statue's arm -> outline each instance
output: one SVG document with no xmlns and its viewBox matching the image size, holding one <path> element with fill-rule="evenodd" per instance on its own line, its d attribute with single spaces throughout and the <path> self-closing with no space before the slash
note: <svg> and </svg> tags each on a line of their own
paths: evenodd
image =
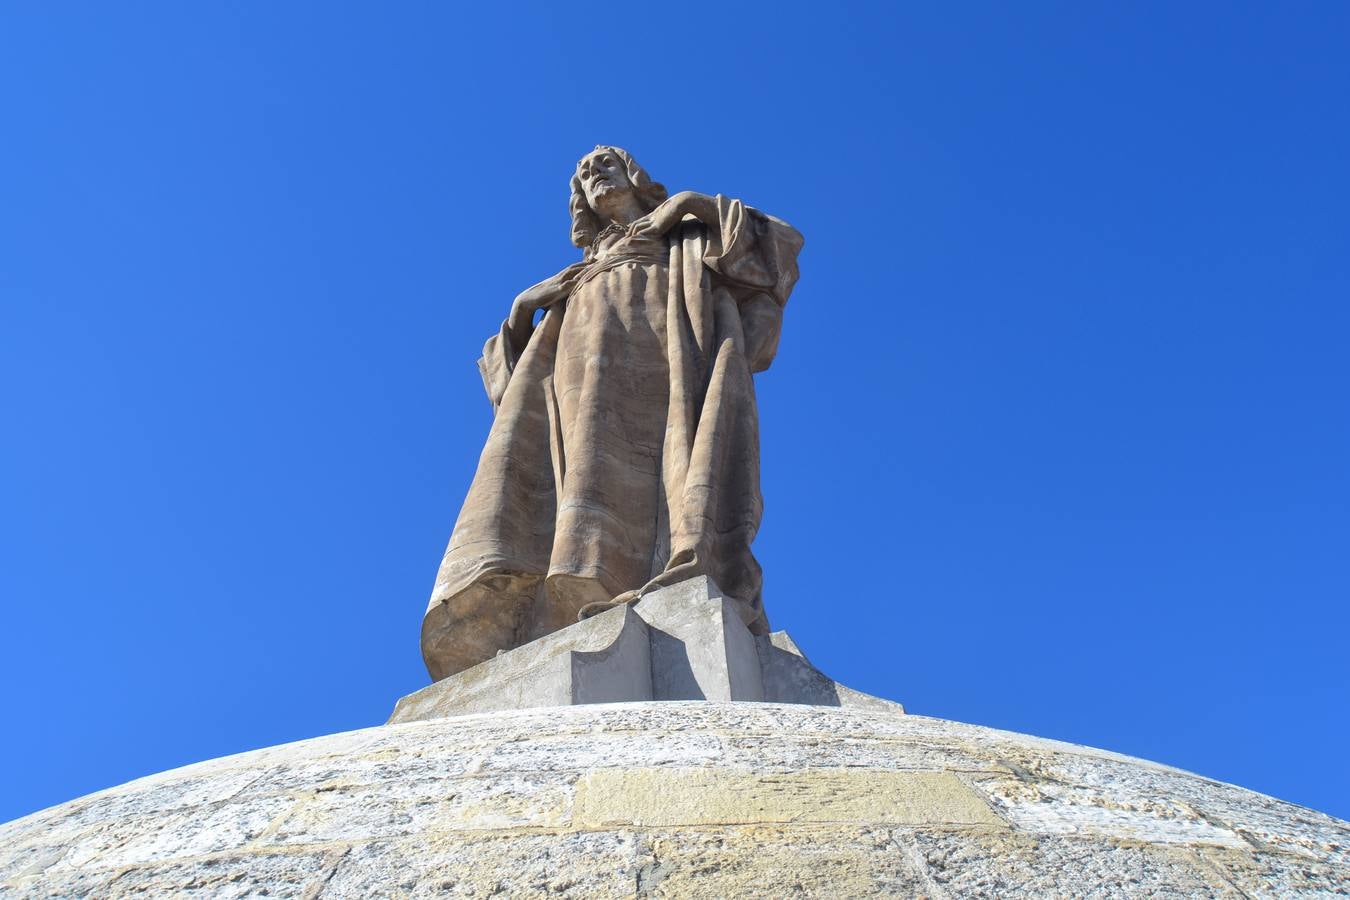
<svg viewBox="0 0 1350 900">
<path fill-rule="evenodd" d="M 500 404 L 517 363 L 527 347 L 535 327 L 534 318 L 537 311 L 554 305 L 568 296 L 585 264 L 579 263 L 570 266 L 555 275 L 528 288 L 516 297 L 507 318 L 496 333 L 487 340 L 478 364 L 487 394 L 495 410 Z"/>
<path fill-rule="evenodd" d="M 701 223 L 707 239 L 702 260 L 724 286 L 728 287 L 737 301 L 745 339 L 745 353 L 752 372 L 767 370 L 778 347 L 783 308 L 798 277 L 797 256 L 803 244 L 803 237 L 787 223 L 752 208 L 736 199 L 684 191 L 673 195 L 634 227 L 638 230 L 664 234 L 691 217 Z"/>
<path fill-rule="evenodd" d="M 690 191 L 684 191 L 670 196 L 649 214 L 633 226 L 635 231 L 656 234 L 666 234 L 683 221 L 686 216 L 692 215 L 711 229 L 716 229 L 718 225 L 717 199 L 711 196 Z"/>
<path fill-rule="evenodd" d="M 781 305 L 785 303 L 797 279 L 797 256 L 803 244 L 803 237 L 787 223 L 722 195 L 712 196 L 695 192 L 680 192 L 672 196 L 634 226 L 639 231 L 665 234 L 691 215 L 705 226 L 708 242 L 703 262 L 743 297 L 766 292 Z"/>
<path fill-rule="evenodd" d="M 506 328 L 517 354 L 523 351 L 533 330 L 535 312 L 547 308 L 566 298 L 574 285 L 577 277 L 586 266 L 584 262 L 571 265 L 560 272 L 532 286 L 519 294 L 513 302 L 506 324 Z"/>
</svg>

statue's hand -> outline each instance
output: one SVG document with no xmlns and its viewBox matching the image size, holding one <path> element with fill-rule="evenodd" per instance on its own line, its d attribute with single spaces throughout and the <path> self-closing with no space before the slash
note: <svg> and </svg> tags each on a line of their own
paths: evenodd
<svg viewBox="0 0 1350 900">
<path fill-rule="evenodd" d="M 682 221 L 685 216 L 691 214 L 705 222 L 710 211 L 715 218 L 715 202 L 712 197 L 694 192 L 685 191 L 672 195 L 647 216 L 633 223 L 632 228 L 633 232 L 657 235 L 667 233 Z"/>
<path fill-rule="evenodd" d="M 516 297 L 515 305 L 528 307 L 531 311 L 549 306 L 562 299 L 568 294 L 578 272 L 580 265 L 573 265 L 550 277 L 528 288 Z"/>
<path fill-rule="evenodd" d="M 585 266 L 581 262 L 570 266 L 555 275 L 532 286 L 519 294 L 513 302 L 508 319 L 508 326 L 512 334 L 512 338 L 518 348 L 523 348 L 533 327 L 534 314 L 539 310 L 550 306 L 565 298 L 569 294 L 577 276 Z"/>
<path fill-rule="evenodd" d="M 514 301 L 509 313 L 507 323 L 514 343 L 519 348 L 524 346 L 532 329 L 534 314 L 540 307 L 527 299 L 526 294 L 522 292 Z"/>
</svg>

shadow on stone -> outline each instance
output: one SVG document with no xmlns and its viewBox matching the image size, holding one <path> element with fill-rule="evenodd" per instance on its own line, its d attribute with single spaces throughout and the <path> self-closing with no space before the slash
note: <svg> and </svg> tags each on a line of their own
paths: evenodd
<svg viewBox="0 0 1350 900">
<path fill-rule="evenodd" d="M 696 677 L 685 642 L 661 630 L 649 627 L 654 699 L 663 700 L 678 698 L 685 699 L 703 700 L 707 698 Z"/>
<path fill-rule="evenodd" d="M 836 683 L 812 666 L 785 631 L 756 638 L 766 702 L 803 703 L 822 706 L 842 706 Z"/>
</svg>

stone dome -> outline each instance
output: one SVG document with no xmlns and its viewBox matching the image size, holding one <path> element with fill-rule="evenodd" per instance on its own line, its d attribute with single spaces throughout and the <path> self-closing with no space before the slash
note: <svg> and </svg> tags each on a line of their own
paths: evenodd
<svg viewBox="0 0 1350 900">
<path fill-rule="evenodd" d="M 1350 892 L 1350 822 L 1168 767 L 1084 747 L 891 711 L 740 702 L 638 702 L 475 714 L 364 729 L 230 756 L 140 779 L 0 826 L 0 896 L 115 896 L 143 893 L 209 897 L 538 896 L 590 897 L 1131 896 L 1159 897 L 1328 895 Z"/>
</svg>

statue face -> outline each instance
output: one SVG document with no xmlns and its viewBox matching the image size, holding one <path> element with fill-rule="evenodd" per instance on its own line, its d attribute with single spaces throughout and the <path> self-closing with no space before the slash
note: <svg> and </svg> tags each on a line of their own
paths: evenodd
<svg viewBox="0 0 1350 900">
<path fill-rule="evenodd" d="M 607 200 L 614 200 L 614 195 L 633 192 L 634 187 L 628 176 L 626 168 L 622 160 L 607 150 L 597 150 L 582 159 L 577 168 L 577 174 L 587 201 L 593 210 L 602 210 Z"/>
</svg>

